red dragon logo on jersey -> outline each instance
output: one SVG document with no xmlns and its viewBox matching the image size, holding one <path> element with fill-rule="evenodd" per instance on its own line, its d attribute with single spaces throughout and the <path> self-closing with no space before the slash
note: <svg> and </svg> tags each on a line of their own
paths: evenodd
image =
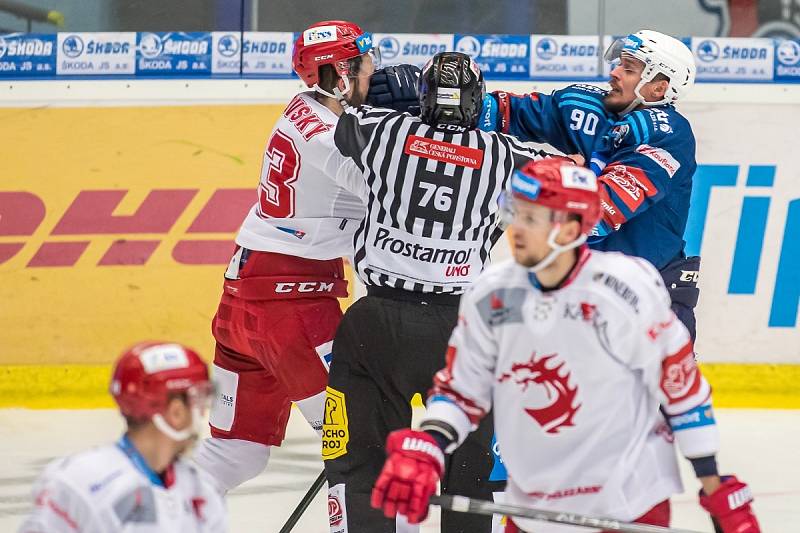
<svg viewBox="0 0 800 533">
<path fill-rule="evenodd" d="M 522 363 L 513 363 L 509 372 L 502 374 L 498 381 L 502 383 L 509 380 L 522 387 L 523 392 L 527 390 L 531 383 L 543 386 L 550 401 L 549 406 L 523 409 L 548 433 L 557 434 L 561 428 L 573 426 L 573 418 L 581 406 L 575 402 L 578 390 L 576 386 L 571 388 L 569 384 L 570 372 L 562 376 L 559 372 L 564 365 L 563 361 L 552 368 L 547 367 L 547 363 L 555 358 L 556 354 L 547 355 L 537 358 L 535 351 L 529 361 Z"/>
</svg>

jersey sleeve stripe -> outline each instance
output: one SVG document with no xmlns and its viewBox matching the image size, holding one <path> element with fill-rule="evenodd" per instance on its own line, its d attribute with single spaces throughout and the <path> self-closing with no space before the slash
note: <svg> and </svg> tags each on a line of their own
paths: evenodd
<svg viewBox="0 0 800 533">
<path fill-rule="evenodd" d="M 589 103 L 577 100 L 563 100 L 558 103 L 559 109 L 568 105 L 572 105 L 600 114 L 600 116 L 605 116 L 605 111 L 601 109 L 598 105 L 590 104 Z"/>
<path fill-rule="evenodd" d="M 634 120 L 633 115 L 629 115 L 624 122 L 630 125 L 632 131 L 634 135 L 636 144 L 638 145 L 642 144 L 642 135 L 639 130 L 640 128 L 638 121 Z"/>
<path fill-rule="evenodd" d="M 584 94 L 576 92 L 566 92 L 561 95 L 564 100 L 571 98 L 571 99 L 575 99 L 584 100 L 599 106 L 598 98 Z"/>
<path fill-rule="evenodd" d="M 645 118 L 642 113 L 639 112 L 634 114 L 640 124 L 644 143 L 648 143 L 650 138 L 649 130 L 646 124 Z"/>
</svg>

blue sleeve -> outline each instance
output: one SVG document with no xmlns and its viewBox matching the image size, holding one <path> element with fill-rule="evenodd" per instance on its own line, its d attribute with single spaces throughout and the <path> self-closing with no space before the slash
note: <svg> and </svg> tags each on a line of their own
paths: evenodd
<svg viewBox="0 0 800 533">
<path fill-rule="evenodd" d="M 667 122 L 664 128 L 653 118 L 661 116 L 648 110 L 640 110 L 629 114 L 624 118 L 630 129 L 619 147 L 608 155 L 608 162 L 602 170 L 599 178 L 603 217 L 593 231 L 595 238 L 601 238 L 620 228 L 623 224 L 645 212 L 663 199 L 671 187 L 679 186 L 694 170 L 694 137 L 687 123 L 671 125 Z"/>
<path fill-rule="evenodd" d="M 500 91 L 487 96 L 487 100 L 484 105 L 482 127 L 486 124 L 493 125 L 498 130 L 515 136 L 524 141 L 547 143 L 566 154 L 581 153 L 588 160 L 594 148 L 595 138 L 605 133 L 611 123 L 602 103 L 605 92 L 597 87 L 582 85 L 572 85 L 548 95 L 540 93 L 532 93 L 525 95 L 517 95 Z"/>
</svg>

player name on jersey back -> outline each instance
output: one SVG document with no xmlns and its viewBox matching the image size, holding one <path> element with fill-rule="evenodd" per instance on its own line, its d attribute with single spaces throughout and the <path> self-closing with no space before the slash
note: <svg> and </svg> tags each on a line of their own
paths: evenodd
<svg viewBox="0 0 800 533">
<path fill-rule="evenodd" d="M 323 168 L 331 150 L 335 150 L 332 134 L 338 117 L 315 99 L 311 91 L 297 94 L 290 102 L 277 122 L 264 151 L 257 201 L 245 219 L 236 240 L 237 244 L 249 249 L 322 260 L 352 255 L 352 236 L 364 212 L 363 203 L 359 198 L 336 184 L 333 178 L 325 173 Z"/>
</svg>

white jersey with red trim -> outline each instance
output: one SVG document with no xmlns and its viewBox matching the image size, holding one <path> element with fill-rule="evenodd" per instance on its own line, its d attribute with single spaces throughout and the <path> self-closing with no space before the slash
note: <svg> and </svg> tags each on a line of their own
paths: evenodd
<svg viewBox="0 0 800 533">
<path fill-rule="evenodd" d="M 529 269 L 510 261 L 489 268 L 462 299 L 459 322 L 451 337 L 446 368 L 437 373 L 422 428 L 429 424 L 453 428 L 460 443 L 479 420 L 493 407 L 497 443 L 510 480 L 505 494 L 509 503 L 632 521 L 682 488 L 672 443 L 675 438 L 688 458 L 715 454 L 719 439 L 710 409 L 710 387 L 697 368 L 688 331 L 670 310 L 670 300 L 659 273 L 646 261 L 617 253 L 591 252 L 585 246 L 580 249 L 578 265 L 558 290 L 541 291 Z M 513 519 L 520 527 L 538 532 L 569 530 L 564 527 Z M 676 426 L 686 413 L 708 422 Z M 676 433 L 672 435 L 659 406 L 672 418 Z"/>
<path fill-rule="evenodd" d="M 179 459 L 173 463 L 170 474 L 165 477 L 165 486 L 154 484 L 143 471 L 139 469 L 118 445 L 107 445 L 53 461 L 38 479 L 33 488 L 35 508 L 19 529 L 19 533 L 174 533 L 213 533 L 227 531 L 227 514 L 223 497 L 210 478 L 189 463 Z"/>
<path fill-rule="evenodd" d="M 363 202 L 359 197 L 338 186 L 323 170 L 331 151 L 336 150 L 333 137 L 338 116 L 314 99 L 313 92 L 302 92 L 293 98 L 277 122 L 264 151 L 257 201 L 244 220 L 236 240 L 237 244 L 252 250 L 266 251 L 319 260 L 333 259 L 353 255 L 353 235 L 365 213 Z"/>
</svg>

